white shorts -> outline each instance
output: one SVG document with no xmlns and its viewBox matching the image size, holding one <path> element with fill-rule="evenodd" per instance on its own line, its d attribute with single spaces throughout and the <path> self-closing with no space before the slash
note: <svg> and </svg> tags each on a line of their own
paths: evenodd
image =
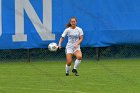
<svg viewBox="0 0 140 93">
<path fill-rule="evenodd" d="M 76 50 L 81 50 L 79 46 L 78 48 L 66 48 L 65 50 L 66 55 L 67 54 L 71 53 L 69 54 L 74 54 L 74 52 L 78 51 Z"/>
</svg>

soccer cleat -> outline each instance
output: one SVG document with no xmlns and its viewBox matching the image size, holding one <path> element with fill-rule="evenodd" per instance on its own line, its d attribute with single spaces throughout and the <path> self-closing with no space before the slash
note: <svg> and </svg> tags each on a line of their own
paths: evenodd
<svg viewBox="0 0 140 93">
<path fill-rule="evenodd" d="M 74 76 L 79 76 L 77 71 L 78 70 L 74 69 L 71 71 L 76 75 Z"/>
<path fill-rule="evenodd" d="M 69 73 L 66 73 L 66 76 L 69 76 Z"/>
</svg>

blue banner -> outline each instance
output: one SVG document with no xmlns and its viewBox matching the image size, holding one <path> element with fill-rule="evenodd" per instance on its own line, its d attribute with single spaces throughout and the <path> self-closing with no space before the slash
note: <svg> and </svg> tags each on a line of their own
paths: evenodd
<svg viewBox="0 0 140 93">
<path fill-rule="evenodd" d="M 78 19 L 78 23 L 77 25 L 83 29 L 84 33 L 84 39 L 81 45 L 83 47 L 101 47 L 114 45 L 127 44 L 140 44 L 140 11 L 139 0 L 0 0 L 0 49 L 19 49 L 24 48 L 22 49 L 35 48 L 46 48 L 50 42 L 54 42 L 58 43 L 60 37 L 65 28 L 65 24 L 69 22 L 70 17 L 74 16 Z M 67 39 L 66 38 L 62 45 L 63 47 L 67 44 Z"/>
</svg>

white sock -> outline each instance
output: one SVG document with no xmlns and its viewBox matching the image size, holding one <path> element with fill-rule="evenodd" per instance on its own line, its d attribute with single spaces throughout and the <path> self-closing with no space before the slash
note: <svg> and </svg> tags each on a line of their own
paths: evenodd
<svg viewBox="0 0 140 93">
<path fill-rule="evenodd" d="M 81 61 L 81 60 L 76 59 L 75 61 L 74 68 L 74 69 L 78 69 L 77 68 L 79 65 Z"/>
<path fill-rule="evenodd" d="M 66 73 L 69 73 L 70 71 L 70 65 L 69 67 L 66 63 Z"/>
</svg>

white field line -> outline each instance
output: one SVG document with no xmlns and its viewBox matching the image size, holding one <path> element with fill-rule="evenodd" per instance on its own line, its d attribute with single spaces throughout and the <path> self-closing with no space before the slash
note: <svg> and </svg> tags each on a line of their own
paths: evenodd
<svg viewBox="0 0 140 93">
<path fill-rule="evenodd" d="M 75 93 L 85 93 L 87 92 L 77 91 L 68 90 L 64 90 L 52 89 L 46 89 L 48 88 L 44 89 L 37 89 L 24 87 L 0 87 L 0 89 L 16 89 L 29 90 L 43 90 L 56 91 L 64 92 Z"/>
</svg>

